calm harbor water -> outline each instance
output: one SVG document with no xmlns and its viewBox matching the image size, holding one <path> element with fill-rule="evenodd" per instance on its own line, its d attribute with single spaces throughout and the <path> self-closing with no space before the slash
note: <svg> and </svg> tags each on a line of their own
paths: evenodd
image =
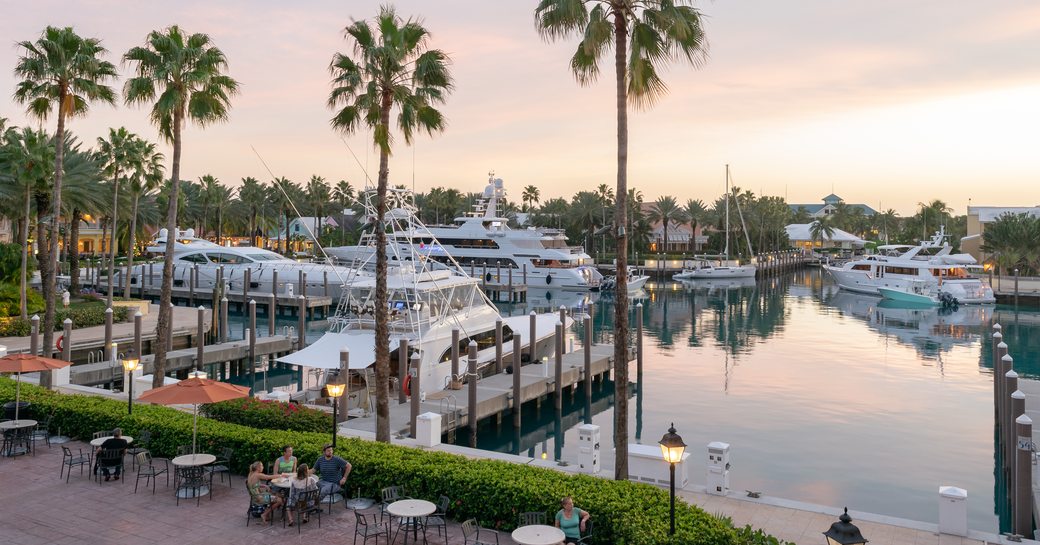
<svg viewBox="0 0 1040 545">
<path fill-rule="evenodd" d="M 691 451 L 690 483 L 704 484 L 705 445 L 714 440 L 732 444 L 731 487 L 738 494 L 748 489 L 779 497 L 937 523 L 939 485 L 953 485 L 969 490 L 969 527 L 997 532 L 999 521 L 995 508 L 993 404 L 989 333 L 993 319 L 1002 323 L 1019 373 L 1032 379 L 1040 375 L 1036 357 L 1040 351 L 1040 313 L 971 305 L 952 312 L 891 307 L 878 298 L 841 292 L 817 269 L 757 283 L 664 283 L 651 286 L 642 302 L 645 360 L 642 381 L 629 405 L 630 441 L 655 446 L 672 421 Z M 486 421 L 478 431 L 479 448 L 574 461 L 584 402 L 576 401 L 557 419 L 551 403 L 544 403 L 540 412 L 526 406 L 523 430 L 513 430 L 508 417 L 500 427 Z M 613 313 L 610 297 L 559 293 L 546 302 L 544 294 L 529 306 L 582 305 L 592 297 L 596 340 L 609 340 Z M 612 383 L 595 395 L 592 422 L 602 427 L 603 460 L 612 465 Z M 503 309 L 504 313 L 528 312 L 529 305 Z M 581 326 L 570 329 L 576 345 L 580 345 Z M 460 430 L 455 440 L 462 444 L 469 435 Z M 637 380 L 633 362 L 629 378 Z"/>
<path fill-rule="evenodd" d="M 732 444 L 731 486 L 736 494 L 749 489 L 773 496 L 937 523 L 939 485 L 952 485 L 968 489 L 969 527 L 993 532 L 1006 527 L 996 507 L 990 325 L 1000 321 L 1020 375 L 1040 379 L 1040 313 L 1007 308 L 968 306 L 953 312 L 892 307 L 878 298 L 841 292 L 817 269 L 759 282 L 661 283 L 649 286 L 640 301 L 645 357 L 642 383 L 633 387 L 629 418 L 630 441 L 655 446 L 672 421 L 689 447 L 691 483 L 703 484 L 706 443 L 720 440 Z M 500 426 L 487 419 L 478 430 L 478 448 L 567 461 L 577 459 L 577 425 L 581 424 L 586 406 L 580 396 L 566 400 L 558 418 L 551 403 L 525 405 L 522 430 L 514 430 L 508 417 Z M 610 342 L 614 309 L 609 295 L 532 291 L 528 304 L 502 306 L 505 315 L 566 306 L 584 311 L 591 301 L 596 342 Z M 597 384 L 592 405 L 593 422 L 602 428 L 604 472 L 612 472 L 613 382 Z M 268 377 L 268 387 L 288 386 L 301 379 L 299 375 L 276 371 Z M 308 324 L 307 341 L 314 342 L 327 328 L 324 320 Z M 241 338 L 244 325 L 240 316 L 231 316 L 231 337 Z M 582 343 L 583 330 L 578 323 L 568 332 L 576 347 Z M 465 445 L 470 435 L 462 428 L 450 440 Z M 279 334 L 296 320 L 278 321 Z M 257 328 L 266 336 L 267 325 L 261 317 Z M 630 379 L 636 382 L 636 363 L 631 364 Z M 309 385 L 318 378 L 302 378 Z"/>
</svg>

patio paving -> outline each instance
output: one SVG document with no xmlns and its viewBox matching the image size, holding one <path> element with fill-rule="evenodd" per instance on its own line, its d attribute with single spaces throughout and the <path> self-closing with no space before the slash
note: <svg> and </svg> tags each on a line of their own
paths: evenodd
<svg viewBox="0 0 1040 545">
<path fill-rule="evenodd" d="M 165 479 L 160 478 L 155 495 L 142 484 L 138 494 L 134 494 L 135 471 L 128 471 L 128 480 L 97 483 L 86 470 L 82 476 L 74 468 L 69 484 L 58 477 L 63 453 L 57 444 L 50 448 L 38 442 L 36 455 L 0 459 L 0 545 L 74 544 L 171 545 L 241 544 L 250 545 L 297 543 L 353 543 L 355 524 L 353 514 L 340 503 L 333 506 L 332 515 L 323 510 L 320 529 L 315 517 L 298 532 L 296 527 L 283 528 L 280 514 L 272 527 L 258 524 L 259 519 L 253 519 L 247 528 L 245 515 L 248 499 L 243 477 L 235 474 L 232 488 L 215 480 L 212 498 L 204 495 L 198 508 L 194 499 L 182 500 L 177 506 L 172 487 L 165 487 Z M 463 544 L 460 521 L 449 521 L 446 539 L 433 530 L 428 533 L 429 544 Z M 66 444 L 75 454 L 79 448 L 90 449 L 88 444 L 74 441 Z M 506 531 L 500 534 L 502 545 L 514 544 Z M 404 543 L 404 536 L 397 536 L 396 543 Z"/>
</svg>

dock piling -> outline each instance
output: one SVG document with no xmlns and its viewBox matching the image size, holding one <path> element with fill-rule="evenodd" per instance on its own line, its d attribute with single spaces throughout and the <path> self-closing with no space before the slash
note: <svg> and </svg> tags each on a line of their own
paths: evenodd
<svg viewBox="0 0 1040 545">
<path fill-rule="evenodd" d="M 71 362 L 72 330 L 72 321 L 70 318 L 66 318 L 63 322 L 63 333 L 64 341 L 62 347 L 62 358 L 64 361 Z M 41 382 L 43 382 L 45 377 L 47 382 L 50 383 L 51 371 L 41 373 Z"/>
<path fill-rule="evenodd" d="M 470 432 L 470 446 L 476 449 L 477 439 L 477 343 L 472 339 L 468 346 L 468 374 L 467 378 L 469 382 L 468 395 L 468 425 Z"/>
<path fill-rule="evenodd" d="M 1009 475 L 1014 468 L 1015 420 L 1017 416 L 1013 414 L 1013 402 L 1012 393 L 1018 390 L 1018 375 L 1009 364 L 1009 369 L 1004 376 L 1004 390 L 1007 394 L 1003 401 L 1003 410 L 1005 415 L 1003 419 L 1003 442 L 1005 445 L 1005 453 L 1006 469 Z"/>
<path fill-rule="evenodd" d="M 499 374 L 503 372 L 503 321 L 499 318 L 495 323 L 495 368 L 494 370 L 495 374 Z"/>
<path fill-rule="evenodd" d="M 171 319 L 167 321 L 166 351 L 168 352 L 173 350 L 173 322 L 175 322 Z M 174 304 L 172 302 L 169 304 L 171 316 L 172 317 L 173 310 Z"/>
<path fill-rule="evenodd" d="M 1017 434 L 1015 463 L 1014 500 L 1012 511 L 1013 515 L 1013 525 L 1014 533 L 1024 536 L 1032 536 L 1033 523 L 1032 466 L 1032 420 L 1024 414 L 1015 419 Z"/>
<path fill-rule="evenodd" d="M 408 367 L 409 360 L 408 353 L 408 340 L 403 338 L 399 342 L 399 350 L 398 348 L 399 362 L 398 376 L 399 382 L 399 394 L 398 398 L 399 404 L 403 404 L 407 402 L 407 397 L 405 393 L 405 379 L 409 372 Z M 412 423 L 414 424 L 414 419 Z"/>
<path fill-rule="evenodd" d="M 514 333 L 513 340 L 512 388 L 513 392 L 512 409 L 513 425 L 519 431 L 521 423 L 521 416 L 520 412 L 522 403 L 521 392 L 521 370 L 522 362 L 521 358 L 522 342 L 520 333 Z"/>
<path fill-rule="evenodd" d="M 562 322 L 557 322 L 555 332 L 556 350 L 555 350 L 554 399 L 554 406 L 557 411 L 562 410 L 562 360 L 564 344 L 564 326 Z"/>
<path fill-rule="evenodd" d="M 247 268 L 243 271 L 242 294 L 242 302 L 249 301 L 249 290 L 251 286 L 251 268 Z"/>
<path fill-rule="evenodd" d="M 451 377 L 449 377 L 450 387 L 452 390 L 461 389 L 461 384 L 459 376 L 459 365 L 460 355 L 459 350 L 460 336 L 460 332 L 458 328 L 453 328 L 452 333 L 451 362 Z"/>
<path fill-rule="evenodd" d="M 299 295 L 298 300 L 297 321 L 298 345 L 297 349 L 302 350 L 306 345 L 306 297 L 303 295 Z"/>
<path fill-rule="evenodd" d="M 411 437 L 416 439 L 417 435 L 416 426 L 420 408 L 421 396 L 420 392 L 421 384 L 420 382 L 421 378 L 420 367 L 421 363 L 419 354 L 417 351 L 411 358 L 411 372 L 410 387 L 411 398 L 410 411 L 410 423 Z"/>
<path fill-rule="evenodd" d="M 223 296 L 220 301 L 219 340 L 220 343 L 226 343 L 228 339 L 228 300 L 226 296 Z"/>
<path fill-rule="evenodd" d="M 269 336 L 274 336 L 276 332 L 276 319 L 275 319 L 277 310 L 276 306 L 277 302 L 276 295 L 272 294 L 269 298 L 269 303 L 267 316 L 268 320 L 268 326 Z"/>
<path fill-rule="evenodd" d="M 586 409 L 585 413 L 584 424 L 592 424 L 591 404 L 592 398 L 592 371 L 591 354 L 592 344 L 591 340 L 592 336 L 592 317 L 586 314 L 583 320 L 583 324 L 584 342 L 583 346 L 584 350 L 584 387 L 585 405 Z"/>
<path fill-rule="evenodd" d="M 39 355 L 39 333 L 40 327 L 39 325 L 40 319 L 38 315 L 33 315 L 31 319 L 30 353 L 33 355 Z M 106 338 L 110 344 L 111 334 L 109 330 L 109 333 Z"/>
<path fill-rule="evenodd" d="M 529 362 L 533 363 L 537 362 L 537 336 L 536 325 L 537 317 L 536 312 L 532 310 L 529 315 L 529 349 L 528 353 L 529 357 Z"/>
<path fill-rule="evenodd" d="M 204 360 L 204 350 L 205 340 L 204 320 L 205 308 L 201 305 L 197 307 L 197 326 L 196 345 L 197 351 L 195 368 L 194 370 L 198 371 Z"/>
<path fill-rule="evenodd" d="M 105 311 L 104 325 L 105 329 L 104 334 L 104 346 L 109 346 L 112 344 L 113 336 L 113 310 L 110 305 Z"/>
<path fill-rule="evenodd" d="M 249 365 L 250 391 L 249 393 L 250 397 L 254 397 L 255 385 L 255 370 L 256 362 L 255 351 L 256 345 L 255 322 L 255 314 L 251 318 L 251 327 L 245 331 L 245 336 L 248 341 L 249 345 L 248 353 Z M 256 309 L 252 301 L 250 303 L 251 309 Z M 266 388 L 266 372 L 265 374 L 265 390 Z"/>
<path fill-rule="evenodd" d="M 143 335 L 143 316 L 141 312 L 137 311 L 134 316 L 134 321 L 133 344 L 132 348 L 136 358 L 140 359 L 143 354 L 142 333 Z"/>
</svg>

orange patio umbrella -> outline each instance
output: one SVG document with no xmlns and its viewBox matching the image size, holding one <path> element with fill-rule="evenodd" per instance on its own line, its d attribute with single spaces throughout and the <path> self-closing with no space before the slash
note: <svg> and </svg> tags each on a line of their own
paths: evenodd
<svg viewBox="0 0 1040 545">
<path fill-rule="evenodd" d="M 249 388 L 229 384 L 205 378 L 205 373 L 195 370 L 188 379 L 182 380 L 175 384 L 165 386 L 146 391 L 138 397 L 139 401 L 168 405 L 193 405 L 193 429 L 192 454 L 195 454 L 197 429 L 197 409 L 199 404 L 212 403 L 249 396 Z"/>
<path fill-rule="evenodd" d="M 70 365 L 70 362 L 54 359 L 32 354 L 12 354 L 0 358 L 0 373 L 17 373 L 15 411 L 15 419 L 17 422 L 20 403 L 20 377 L 21 373 L 28 372 L 49 371 L 63 368 Z"/>
</svg>

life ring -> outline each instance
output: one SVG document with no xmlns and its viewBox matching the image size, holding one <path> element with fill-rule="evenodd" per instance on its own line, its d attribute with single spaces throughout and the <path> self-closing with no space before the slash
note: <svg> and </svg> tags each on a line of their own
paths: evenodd
<svg viewBox="0 0 1040 545">
<path fill-rule="evenodd" d="M 402 386 L 403 391 L 406 396 L 410 396 L 410 382 L 411 374 L 406 374 Z"/>
<path fill-rule="evenodd" d="M 64 335 L 60 335 L 56 341 L 55 345 L 57 350 L 60 352 L 64 352 L 64 342 L 65 338 Z"/>
<path fill-rule="evenodd" d="M 551 274 L 546 276 L 546 284 L 551 284 L 553 279 L 551 275 Z"/>
</svg>

